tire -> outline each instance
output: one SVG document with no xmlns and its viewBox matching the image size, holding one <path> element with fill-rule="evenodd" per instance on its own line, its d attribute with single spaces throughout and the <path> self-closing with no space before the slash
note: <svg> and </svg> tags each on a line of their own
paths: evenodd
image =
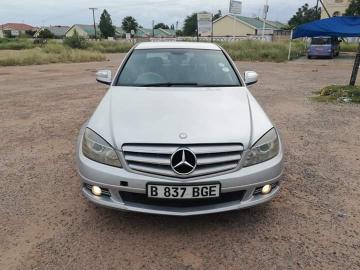
<svg viewBox="0 0 360 270">
<path fill-rule="evenodd" d="M 307 55 L 308 60 L 309 59 L 312 59 L 312 56 L 311 55 Z"/>
</svg>

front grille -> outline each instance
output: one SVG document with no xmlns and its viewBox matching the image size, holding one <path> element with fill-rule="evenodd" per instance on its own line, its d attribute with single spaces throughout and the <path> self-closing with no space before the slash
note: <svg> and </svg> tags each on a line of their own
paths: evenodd
<svg viewBox="0 0 360 270">
<path fill-rule="evenodd" d="M 237 167 L 241 159 L 243 148 L 242 144 L 218 144 L 196 145 L 165 145 L 143 144 L 126 144 L 122 148 L 127 165 L 131 170 L 146 173 L 171 177 L 178 177 L 185 178 L 202 176 L 215 174 L 233 170 Z M 175 173 L 172 169 L 170 163 L 171 155 L 180 148 L 186 148 L 192 151 L 196 155 L 197 161 L 196 169 L 190 175 L 180 175 Z"/>
<path fill-rule="evenodd" d="M 233 202 L 238 201 L 240 202 L 243 198 L 245 191 L 239 191 L 226 193 L 222 193 L 218 198 L 191 199 L 182 200 L 170 199 L 164 199 L 148 198 L 146 194 L 126 192 L 120 191 L 119 193 L 124 203 L 142 204 L 145 205 L 163 207 L 185 208 L 194 207 L 198 207 L 210 205 L 221 204 Z"/>
</svg>

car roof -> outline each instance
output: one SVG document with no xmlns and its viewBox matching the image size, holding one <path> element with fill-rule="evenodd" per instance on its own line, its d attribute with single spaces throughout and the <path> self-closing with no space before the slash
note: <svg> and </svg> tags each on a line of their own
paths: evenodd
<svg viewBox="0 0 360 270">
<path fill-rule="evenodd" d="M 194 49 L 213 50 L 221 50 L 219 46 L 215 44 L 211 43 L 191 42 L 142 42 L 144 43 L 139 43 L 135 48 L 135 50 L 154 49 Z"/>
</svg>

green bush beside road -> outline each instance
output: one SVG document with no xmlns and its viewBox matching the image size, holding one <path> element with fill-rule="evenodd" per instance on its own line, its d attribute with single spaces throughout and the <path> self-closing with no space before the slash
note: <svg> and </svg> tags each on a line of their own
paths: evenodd
<svg viewBox="0 0 360 270">
<path fill-rule="evenodd" d="M 312 97 L 314 100 L 326 102 L 329 101 L 336 101 L 349 103 L 351 102 L 356 103 L 360 103 L 360 86 L 336 85 L 331 85 L 326 87 L 325 87 L 318 92 L 318 95 Z"/>
<path fill-rule="evenodd" d="M 36 44 L 30 39 L 0 39 L 0 66 L 13 65 L 27 65 L 66 62 L 102 61 L 106 59 L 104 53 L 125 53 L 129 51 L 134 44 L 128 42 L 103 40 L 99 41 L 89 41 L 75 34 L 73 37 L 66 38 L 63 42 L 49 39 L 46 44 Z M 288 55 L 288 42 L 269 42 L 244 40 L 235 42 L 223 42 L 219 44 L 227 50 L 234 61 L 258 61 L 281 62 L 287 61 Z M 306 51 L 305 43 L 297 41 L 293 41 L 291 58 L 294 59 L 305 55 Z"/>
<path fill-rule="evenodd" d="M 234 61 L 261 61 L 278 62 L 282 62 L 287 61 L 288 57 L 289 42 L 267 42 L 259 41 L 243 40 L 245 41 L 232 42 L 228 42 L 220 43 L 221 46 L 227 51 Z M 294 41 L 292 44 L 291 60 L 306 55 L 306 50 L 305 43 L 298 41 Z"/>
<path fill-rule="evenodd" d="M 340 45 L 340 50 L 343 52 L 356 52 L 358 48 L 358 43 L 352 43 L 342 42 Z"/>
<path fill-rule="evenodd" d="M 93 51 L 97 51 L 103 53 L 126 53 L 132 48 L 133 44 L 129 42 L 108 41 L 105 40 L 103 41 L 94 41 L 89 43 L 89 45 L 88 49 Z"/>
<path fill-rule="evenodd" d="M 42 48 L 37 48 L 21 50 L 11 50 L 0 51 L 0 66 L 32 65 L 46 64 L 55 63 L 67 63 L 82 62 L 99 61 L 103 61 L 106 59 L 104 55 L 98 52 L 83 50 L 66 48 L 60 44 L 49 44 Z"/>
<path fill-rule="evenodd" d="M 0 38 L 0 50 L 19 50 L 28 49 L 36 47 L 36 46 L 31 39 L 25 38 Z"/>
</svg>

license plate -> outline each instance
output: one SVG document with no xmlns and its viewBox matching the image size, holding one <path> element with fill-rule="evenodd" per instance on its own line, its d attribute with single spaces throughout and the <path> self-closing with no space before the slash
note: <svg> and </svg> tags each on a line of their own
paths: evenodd
<svg viewBox="0 0 360 270">
<path fill-rule="evenodd" d="M 173 199 L 191 199 L 212 198 L 216 198 L 220 196 L 220 184 L 204 185 L 194 186 L 190 186 L 178 185 L 180 186 L 172 185 L 165 185 L 147 184 L 147 194 L 149 198 Z"/>
</svg>

